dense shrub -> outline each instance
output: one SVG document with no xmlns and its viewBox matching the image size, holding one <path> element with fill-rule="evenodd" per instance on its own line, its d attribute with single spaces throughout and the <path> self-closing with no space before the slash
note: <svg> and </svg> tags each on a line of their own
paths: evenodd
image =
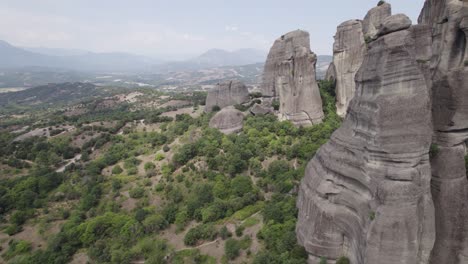
<svg viewBox="0 0 468 264">
<path fill-rule="evenodd" d="M 210 224 L 203 224 L 193 228 L 188 231 L 184 238 L 184 241 L 185 245 L 189 246 L 193 246 L 197 244 L 198 242 L 202 240 L 211 241 L 215 239 L 217 237 L 218 233 L 214 225 Z"/>
</svg>

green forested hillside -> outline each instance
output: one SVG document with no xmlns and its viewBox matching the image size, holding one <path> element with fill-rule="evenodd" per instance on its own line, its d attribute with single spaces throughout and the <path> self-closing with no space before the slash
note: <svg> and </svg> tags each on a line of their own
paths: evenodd
<svg viewBox="0 0 468 264">
<path fill-rule="evenodd" d="M 307 162 L 340 124 L 334 108 L 334 100 L 329 83 L 321 83 L 321 90 L 326 118 L 322 124 L 307 128 L 297 128 L 288 122 L 280 122 L 272 115 L 246 117 L 243 131 L 236 135 L 225 135 L 207 126 L 212 114 L 200 114 L 198 106 L 199 98 L 194 96 L 195 105 L 189 113 L 176 114 L 174 118 L 165 115 L 164 111 L 135 111 L 120 115 L 107 111 L 87 119 L 88 114 L 58 121 L 77 129 L 49 137 L 34 137 L 15 142 L 11 131 L 3 130 L 0 135 L 1 148 L 0 189 L 0 212 L 2 219 L 0 240 L 2 260 L 9 263 L 76 263 L 83 260 L 94 263 L 306 263 L 306 253 L 296 242 L 295 230 L 296 216 L 296 188 L 303 174 Z M 153 122 L 143 127 L 133 120 L 152 117 Z M 59 170 L 75 157 L 77 161 Z"/>
</svg>

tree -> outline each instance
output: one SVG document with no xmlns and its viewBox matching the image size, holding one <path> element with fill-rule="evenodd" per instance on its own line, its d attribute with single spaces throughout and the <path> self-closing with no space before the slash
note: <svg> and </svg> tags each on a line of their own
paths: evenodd
<svg viewBox="0 0 468 264">
<path fill-rule="evenodd" d="M 346 257 L 343 256 L 341 257 L 337 260 L 336 264 L 350 264 L 350 260 Z"/>
<path fill-rule="evenodd" d="M 227 240 L 226 239 L 225 248 L 225 255 L 229 258 L 227 259 L 233 260 L 239 256 L 240 254 L 241 245 L 239 241 L 231 238 Z"/>
<path fill-rule="evenodd" d="M 246 176 L 236 176 L 231 182 L 231 191 L 233 195 L 240 197 L 244 195 L 244 194 L 251 193 L 253 190 L 253 186 L 252 182 L 250 178 Z"/>
<path fill-rule="evenodd" d="M 121 174 L 123 171 L 123 170 L 119 165 L 115 165 L 112 170 L 112 174 L 117 175 L 117 174 Z"/>
</svg>

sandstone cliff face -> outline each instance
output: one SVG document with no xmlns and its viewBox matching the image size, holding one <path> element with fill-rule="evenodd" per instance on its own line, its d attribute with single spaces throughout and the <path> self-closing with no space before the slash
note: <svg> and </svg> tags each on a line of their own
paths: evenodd
<svg viewBox="0 0 468 264">
<path fill-rule="evenodd" d="M 336 80 L 336 84 L 335 88 L 336 92 L 336 100 L 337 114 L 343 118 L 346 114 L 350 100 L 354 97 L 355 91 L 355 76 L 362 63 L 366 49 L 362 27 L 362 22 L 359 20 L 350 20 L 343 23 L 338 26 L 333 49 L 334 56 L 333 60 L 333 64 L 335 68 Z"/>
<path fill-rule="evenodd" d="M 430 263 L 434 264 L 441 263 L 459 264 L 468 262 L 468 182 L 463 158 L 466 152 L 464 141 L 468 139 L 468 2 L 456 0 L 427 0 L 419 18 L 419 23 L 429 25 L 432 29 L 433 55 L 430 61 L 431 72 L 434 134 L 434 143 L 439 146 L 439 150 L 431 160 L 432 172 L 432 192 L 434 200 L 436 216 L 436 239 Z"/>
<path fill-rule="evenodd" d="M 243 126 L 243 122 L 244 116 L 242 112 L 238 110 L 231 106 L 223 109 L 215 114 L 209 122 L 209 126 L 213 128 L 219 129 L 222 133 L 227 134 L 236 133 L 242 130 Z"/>
<path fill-rule="evenodd" d="M 296 125 L 308 125 L 320 123 L 324 116 L 322 108 L 322 102 L 315 76 L 316 56 L 310 49 L 309 33 L 298 30 L 289 33 L 276 40 L 268 56 L 266 64 L 261 88 L 263 96 L 267 98 L 276 98 L 280 103 L 279 116 L 280 120 L 290 120 Z"/>
<path fill-rule="evenodd" d="M 232 81 L 228 81 L 220 83 L 213 89 L 209 91 L 206 99 L 205 112 L 211 112 L 214 106 L 218 106 L 221 108 L 238 104 L 241 104 L 249 101 L 250 99 L 248 90 L 245 84 L 239 81 L 236 80 Z"/>
<path fill-rule="evenodd" d="M 367 38 L 372 38 L 376 37 L 377 33 L 379 30 L 381 25 L 385 18 L 386 18 L 392 15 L 391 9 L 391 5 L 387 3 L 382 4 L 382 5 L 375 7 L 368 11 L 362 23 L 364 36 Z"/>
<path fill-rule="evenodd" d="M 299 209 L 297 233 L 299 243 L 303 245 L 309 254 L 309 263 L 319 263 L 321 256 L 331 261 L 343 256 L 348 256 L 352 263 L 361 264 L 428 263 L 435 238 L 434 211 L 430 189 L 431 172 L 428 153 L 431 141 L 431 112 L 429 88 L 425 78 L 429 75 L 427 66 L 419 62 L 430 59 L 430 27 L 414 26 L 381 36 L 369 44 L 369 49 L 356 76 L 357 89 L 356 96 L 351 101 L 347 116 L 342 125 L 332 136 L 329 142 L 320 148 L 316 155 L 307 166 L 305 176 L 301 183 L 297 205 Z M 389 21 L 397 24 L 398 16 Z"/>
</svg>

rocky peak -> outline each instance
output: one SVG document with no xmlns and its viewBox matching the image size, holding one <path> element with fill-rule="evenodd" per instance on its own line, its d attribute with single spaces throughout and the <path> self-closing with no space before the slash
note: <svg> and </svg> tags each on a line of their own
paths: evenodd
<svg viewBox="0 0 468 264">
<path fill-rule="evenodd" d="M 280 105 L 279 110 L 279 118 L 282 120 L 290 120 L 296 125 L 309 125 L 321 122 L 323 117 L 322 103 L 316 79 L 316 74 L 315 70 L 317 57 L 310 49 L 309 33 L 301 30 L 296 30 L 282 36 L 276 40 L 271 49 L 266 62 L 261 87 L 261 91 L 264 99 L 271 98 L 279 101 Z M 265 103 L 270 100 L 264 100 Z"/>
<path fill-rule="evenodd" d="M 368 11 L 362 23 L 363 23 L 363 32 L 365 37 L 368 38 L 374 38 L 379 30 L 382 23 L 384 19 L 390 16 L 392 12 L 391 9 L 391 5 L 387 3 L 383 3 L 383 4 L 377 6 Z"/>
<path fill-rule="evenodd" d="M 384 19 L 376 36 L 380 36 L 388 34 L 394 32 L 407 29 L 412 25 L 412 21 L 409 18 L 409 17 L 403 14 L 397 14 L 388 17 Z"/>
<path fill-rule="evenodd" d="M 333 61 L 334 72 L 336 80 L 336 85 L 335 87 L 337 100 L 336 104 L 338 116 L 344 117 L 346 114 L 350 100 L 354 97 L 355 91 L 355 75 L 360 67 L 363 60 L 366 49 L 362 26 L 362 21 L 354 19 L 354 20 L 345 21 L 337 27 L 337 32 L 335 35 L 335 41 L 333 47 L 334 56 Z"/>
</svg>

